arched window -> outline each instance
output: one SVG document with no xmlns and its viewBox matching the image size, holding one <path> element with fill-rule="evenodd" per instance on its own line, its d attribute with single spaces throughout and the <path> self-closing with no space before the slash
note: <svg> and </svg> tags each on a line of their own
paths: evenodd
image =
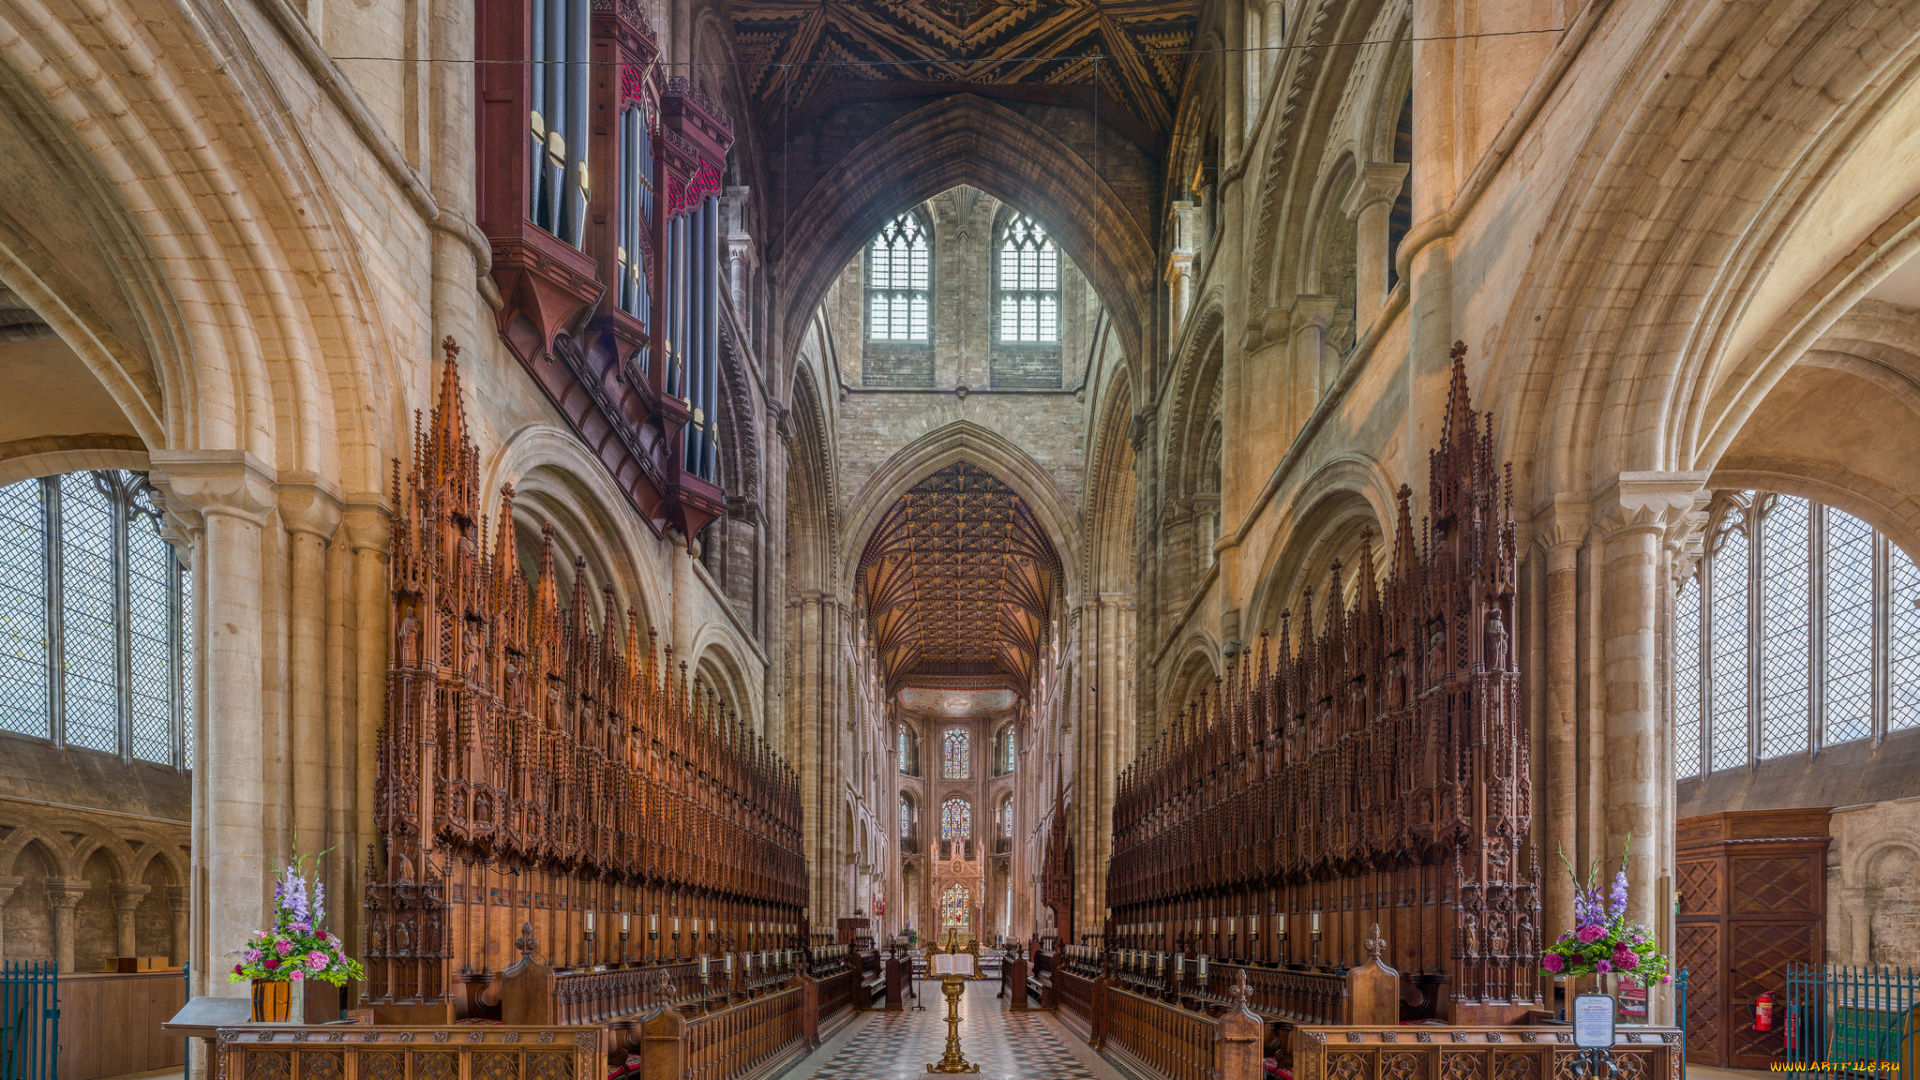
<svg viewBox="0 0 1920 1080">
<path fill-rule="evenodd" d="M 896 729 L 896 749 L 897 771 L 902 774 L 913 776 L 919 775 L 918 760 L 918 745 L 916 736 L 905 724 L 897 724 Z"/>
<path fill-rule="evenodd" d="M 1007 223 L 1000 250 L 1000 342 L 1050 343 L 1059 341 L 1059 256 L 1054 243 L 1041 226 L 1023 214 L 1015 214 Z"/>
<path fill-rule="evenodd" d="M 160 513 L 143 473 L 111 471 L 71 473 L 0 487 L 0 730 L 150 762 L 191 767 L 192 662 L 191 577 L 170 545 L 160 537 Z"/>
<path fill-rule="evenodd" d="M 1001 800 L 998 814 L 1001 837 L 1010 840 L 1013 834 L 1013 801 L 1011 796 L 1006 796 Z"/>
<path fill-rule="evenodd" d="M 996 733 L 992 763 L 995 776 L 1006 775 L 1014 770 L 1017 757 L 1015 745 L 1014 724 L 1009 722 Z"/>
<path fill-rule="evenodd" d="M 899 215 L 876 235 L 870 245 L 867 286 L 869 339 L 877 341 L 920 342 L 929 341 L 929 304 L 930 252 L 929 237 L 916 213 L 909 212 Z"/>
<path fill-rule="evenodd" d="M 951 729 L 946 732 L 943 741 L 943 777 L 947 779 L 966 779 L 970 774 L 970 735 L 965 729 Z"/>
<path fill-rule="evenodd" d="M 951 886 L 942 894 L 940 906 L 940 920 L 942 926 L 950 926 L 964 929 L 969 926 L 971 913 L 971 891 L 964 885 L 956 884 Z"/>
<path fill-rule="evenodd" d="M 1920 573 L 1912 559 L 1869 525 L 1846 512 L 1796 497 L 1762 492 L 1727 492 L 1716 498 L 1706 558 L 1680 588 L 1675 600 L 1674 665 L 1677 775 L 1684 778 L 1920 725 Z M 1874 629 L 1884 621 L 1883 639 Z"/>
<path fill-rule="evenodd" d="M 903 796 L 899 798 L 899 835 L 904 840 L 912 838 L 912 826 L 913 822 L 912 803 L 907 797 Z"/>
<path fill-rule="evenodd" d="M 971 808 L 969 803 L 960 796 L 949 797 L 942 805 L 941 836 L 942 841 L 962 841 L 971 837 Z"/>
</svg>

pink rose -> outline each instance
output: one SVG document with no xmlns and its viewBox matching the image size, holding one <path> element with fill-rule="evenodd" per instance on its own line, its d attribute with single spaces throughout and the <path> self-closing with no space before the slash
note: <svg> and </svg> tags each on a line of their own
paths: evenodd
<svg viewBox="0 0 1920 1080">
<path fill-rule="evenodd" d="M 1546 953 L 1542 959 L 1542 967 L 1550 973 L 1558 973 L 1564 970 L 1566 960 L 1558 953 Z"/>
<path fill-rule="evenodd" d="M 290 972 L 289 979 L 292 981 L 301 981 L 303 978 L 303 973 L 300 969 L 296 968 Z"/>
<path fill-rule="evenodd" d="M 325 953 L 316 950 L 307 954 L 306 959 L 308 966 L 314 971 L 320 971 L 328 966 L 328 958 Z"/>
<path fill-rule="evenodd" d="M 270 972 L 276 970 L 279 966 L 280 962 L 276 959 L 269 957 L 263 961 L 262 965 L 263 969 Z"/>
<path fill-rule="evenodd" d="M 1590 944 L 1605 936 L 1605 928 L 1598 924 L 1589 924 L 1578 929 L 1577 937 L 1584 944 Z"/>
<path fill-rule="evenodd" d="M 317 939 L 323 942 L 328 941 L 328 934 L 324 931 L 318 931 L 316 935 Z"/>
<path fill-rule="evenodd" d="M 274 948 L 276 952 L 283 957 L 290 955 L 294 950 L 295 947 L 291 941 L 286 939 L 280 939 L 275 942 Z"/>
</svg>

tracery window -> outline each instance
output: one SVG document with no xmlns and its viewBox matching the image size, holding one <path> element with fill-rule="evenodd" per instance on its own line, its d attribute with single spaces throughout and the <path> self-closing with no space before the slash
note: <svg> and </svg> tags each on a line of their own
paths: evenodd
<svg viewBox="0 0 1920 1080">
<path fill-rule="evenodd" d="M 942 893 L 940 908 L 940 918 L 942 926 L 952 926 L 964 929 L 970 924 L 971 906 L 971 893 L 967 886 L 955 883 Z"/>
<path fill-rule="evenodd" d="M 896 747 L 897 771 L 902 774 L 917 775 L 917 766 L 913 735 L 905 725 L 896 725 Z"/>
<path fill-rule="evenodd" d="M 72 473 L 0 486 L 0 730 L 161 764 L 191 766 L 192 656 L 191 580 L 174 549 L 160 536 L 160 513 L 143 473 L 109 471 Z"/>
<path fill-rule="evenodd" d="M 961 797 L 955 796 L 947 799 L 942 805 L 941 839 L 944 841 L 965 840 L 971 837 L 971 808 L 969 803 Z"/>
<path fill-rule="evenodd" d="M 1000 250 L 1000 341 L 1007 343 L 1052 343 L 1058 341 L 1059 285 L 1059 255 L 1054 243 L 1041 226 L 1023 214 L 1015 214 L 1007 223 Z"/>
<path fill-rule="evenodd" d="M 869 339 L 877 341 L 925 342 L 929 340 L 930 245 L 928 236 L 917 214 L 908 211 L 891 221 L 870 243 L 867 286 Z"/>
<path fill-rule="evenodd" d="M 1012 799 L 1010 795 L 1001 800 L 999 813 L 1001 837 L 1011 839 L 1013 832 L 1013 810 Z"/>
<path fill-rule="evenodd" d="M 1750 491 L 1721 493 L 1713 507 L 1706 558 L 1680 588 L 1675 600 L 1674 665 L 1677 775 L 1684 778 L 1920 725 L 1920 571 L 1909 556 L 1859 518 L 1838 509 L 1793 496 Z"/>
<path fill-rule="evenodd" d="M 899 834 L 902 839 L 910 839 L 912 835 L 912 806 L 910 800 L 903 795 L 899 800 Z"/>
<path fill-rule="evenodd" d="M 943 777 L 947 779 L 966 779 L 970 774 L 970 735 L 965 729 L 951 729 L 946 732 L 943 741 Z"/>
</svg>

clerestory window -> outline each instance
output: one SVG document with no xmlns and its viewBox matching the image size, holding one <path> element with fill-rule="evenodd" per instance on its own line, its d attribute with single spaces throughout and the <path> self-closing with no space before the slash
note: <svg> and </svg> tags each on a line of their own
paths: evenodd
<svg viewBox="0 0 1920 1080">
<path fill-rule="evenodd" d="M 999 272 L 1000 316 L 999 338 L 1002 343 L 1054 343 L 1059 341 L 1059 253 L 1052 240 L 1038 223 L 1023 214 L 1015 214 L 1008 221 L 1001 243 Z"/>
<path fill-rule="evenodd" d="M 870 245 L 867 283 L 869 339 L 876 341 L 925 342 L 929 340 L 930 243 L 928 235 L 917 215 L 910 212 L 899 215 L 877 234 Z"/>
</svg>

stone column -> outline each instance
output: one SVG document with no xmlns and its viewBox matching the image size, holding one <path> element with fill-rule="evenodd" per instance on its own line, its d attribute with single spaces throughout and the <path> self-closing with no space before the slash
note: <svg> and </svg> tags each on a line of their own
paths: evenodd
<svg viewBox="0 0 1920 1080">
<path fill-rule="evenodd" d="M 138 955 L 136 915 L 140 903 L 151 890 L 151 886 L 144 884 L 119 884 L 112 889 L 112 900 L 115 911 L 117 956 L 129 957 Z"/>
<path fill-rule="evenodd" d="M 1407 162 L 1367 163 L 1349 190 L 1341 208 L 1356 224 L 1356 335 L 1363 337 L 1376 322 L 1385 305 L 1388 289 L 1388 221 L 1392 206 L 1400 191 L 1409 168 Z"/>
<path fill-rule="evenodd" d="M 1304 425 L 1327 386 L 1322 369 L 1326 329 L 1332 317 L 1336 301 L 1330 296 L 1311 294 L 1296 295 L 1289 317 L 1294 349 L 1293 394 L 1293 407 L 1286 419 L 1287 431 L 1296 432 Z"/>
<path fill-rule="evenodd" d="M 385 691 L 389 644 L 390 598 L 388 592 L 389 509 L 379 495 L 363 495 L 351 500 L 341 515 L 351 553 L 352 633 L 350 645 L 352 670 L 344 675 L 351 681 L 355 720 L 345 739 L 347 759 L 342 764 L 351 784 L 351 799 L 344 807 L 355 855 L 339 858 L 347 890 L 336 895 L 354 900 L 332 904 L 341 932 L 350 943 L 360 941 L 363 880 L 358 870 L 364 847 L 376 835 L 373 800 L 377 782 L 378 726 L 385 713 Z"/>
<path fill-rule="evenodd" d="M 87 879 L 64 879 L 46 878 L 43 883 L 47 893 L 50 907 L 53 956 L 59 970 L 65 973 L 76 972 L 75 945 L 75 911 L 79 902 L 91 888 Z"/>
<path fill-rule="evenodd" d="M 5 931 L 5 907 L 13 894 L 24 882 L 24 878 L 17 876 L 0 876 L 0 957 L 6 957 L 10 955 L 7 950 Z"/>
<path fill-rule="evenodd" d="M 326 681 L 327 548 L 341 520 L 341 501 L 337 493 L 308 473 L 283 476 L 276 490 L 282 524 L 287 531 L 289 589 L 286 654 L 289 701 L 280 757 L 282 791 L 290 795 L 293 838 L 277 838 L 274 847 L 297 842 L 305 852 L 319 852 L 343 839 L 329 834 L 327 817 L 329 764 Z"/>
<path fill-rule="evenodd" d="M 1597 763 L 1606 795 L 1605 850 L 1600 854 L 1603 867 L 1615 866 L 1616 851 L 1630 841 L 1627 869 L 1631 889 L 1630 918 L 1651 928 L 1665 925 L 1658 898 L 1670 886 L 1674 825 L 1661 789 L 1673 781 L 1665 765 L 1662 720 L 1671 714 L 1660 679 L 1659 622 L 1668 581 L 1662 571 L 1661 544 L 1670 523 L 1704 499 L 1705 473 L 1621 473 L 1596 502 L 1604 575 L 1600 600 L 1605 712 L 1604 760 Z"/>
<path fill-rule="evenodd" d="M 167 894 L 171 926 L 171 941 L 170 960 L 176 967 L 187 963 L 190 947 L 190 931 L 191 889 L 183 887 L 168 887 Z"/>
<path fill-rule="evenodd" d="M 1573 883 L 1558 864 L 1560 852 L 1570 859 L 1578 859 L 1577 805 L 1578 779 L 1578 616 L 1579 556 L 1589 528 L 1589 511 L 1583 502 L 1556 500 L 1554 509 L 1536 521 L 1536 537 L 1546 550 L 1545 657 L 1546 711 L 1545 722 L 1545 847 L 1541 860 L 1545 877 L 1544 919 L 1546 932 L 1555 935 L 1573 925 Z"/>
<path fill-rule="evenodd" d="M 196 944 L 193 966 L 205 972 L 213 957 L 261 925 L 268 910 L 269 842 L 265 827 L 268 807 L 264 781 L 265 752 L 260 724 L 263 691 L 262 560 L 263 529 L 274 504 L 273 476 L 265 464 L 244 451 L 154 451 L 151 481 L 166 494 L 170 513 L 178 506 L 202 519 L 204 565 L 197 592 L 204 638 L 204 732 L 196 757 L 197 801 L 206 823 L 194 850 L 194 865 L 205 881 L 204 936 Z M 208 994 L 239 996 L 244 988 L 209 979 Z"/>
</svg>

